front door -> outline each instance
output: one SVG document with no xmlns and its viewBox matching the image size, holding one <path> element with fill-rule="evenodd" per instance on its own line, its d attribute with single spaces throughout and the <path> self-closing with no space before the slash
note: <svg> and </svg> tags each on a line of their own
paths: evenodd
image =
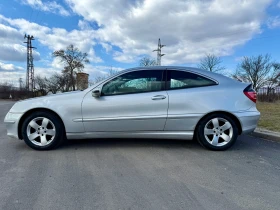
<svg viewBox="0 0 280 210">
<path fill-rule="evenodd" d="M 86 95 L 83 101 L 82 106 L 83 120 L 86 132 L 124 131 L 162 131 L 166 122 L 168 105 L 168 95 L 164 89 L 163 72 L 162 70 L 138 70 L 136 71 L 128 72 L 118 76 L 105 83 L 100 85 L 101 95 L 99 98 L 92 97 L 91 91 Z"/>
</svg>

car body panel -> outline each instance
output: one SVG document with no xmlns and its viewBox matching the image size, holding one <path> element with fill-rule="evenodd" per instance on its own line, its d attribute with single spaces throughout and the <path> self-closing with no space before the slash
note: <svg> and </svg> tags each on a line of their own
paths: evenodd
<svg viewBox="0 0 280 210">
<path fill-rule="evenodd" d="M 223 111 L 232 113 L 240 111 L 245 111 L 250 109 L 254 104 L 249 99 L 248 101 L 244 94 L 240 96 L 240 92 L 242 92 L 246 85 L 242 86 L 239 88 L 231 90 L 225 87 L 223 89 L 222 85 L 217 85 L 215 86 L 211 86 L 195 88 L 184 89 L 174 90 L 168 90 L 167 93 L 169 97 L 169 102 L 168 115 L 165 130 L 194 130 L 197 122 L 203 116 L 211 112 L 216 111 Z M 235 100 L 235 103 L 231 102 Z"/>
<path fill-rule="evenodd" d="M 85 96 L 82 104 L 83 116 L 83 120 L 86 132 L 105 131 L 153 131 L 162 131 L 166 122 L 168 105 L 168 96 L 166 91 L 157 91 L 153 92 L 123 95 L 105 96 L 97 98 L 92 97 L 90 92 Z M 158 95 L 163 96 L 166 98 L 161 100 L 152 100 L 153 97 Z"/>
<path fill-rule="evenodd" d="M 74 122 L 73 119 L 82 118 L 81 107 L 81 101 L 84 95 L 83 91 L 75 91 L 77 92 L 72 92 L 60 94 L 56 94 L 47 96 L 24 100 L 18 102 L 14 104 L 14 106 L 10 109 L 9 113 L 19 113 L 20 115 L 19 119 L 16 121 L 15 125 L 18 125 L 21 116 L 23 116 L 27 112 L 34 109 L 45 109 L 50 110 L 56 113 L 62 120 L 65 126 L 66 132 L 84 132 L 84 127 L 82 122 Z M 10 119 L 8 114 L 7 114 L 4 121 L 5 123 Z M 13 135 L 17 137 L 19 135 Z"/>
<path fill-rule="evenodd" d="M 215 112 L 227 112 L 235 116 L 239 121 L 241 125 L 243 134 L 253 131 L 257 124 L 260 114 L 257 110 L 255 104 L 244 95 L 243 91 L 248 84 L 246 84 L 233 80 L 222 75 L 194 68 L 180 67 L 171 67 L 157 66 L 155 67 L 144 67 L 125 70 L 83 91 L 78 91 L 74 92 L 41 97 L 20 101 L 14 104 L 6 116 L 4 121 L 8 131 L 8 135 L 15 138 L 19 138 L 18 131 L 19 122 L 26 113 L 36 109 L 45 109 L 53 111 L 60 117 L 64 124 L 66 130 L 66 134 L 69 139 L 78 138 L 91 138 L 95 137 L 102 138 L 114 137 L 131 138 L 177 138 L 192 139 L 195 127 L 201 118 L 210 113 Z M 92 90 L 101 88 L 104 83 L 122 74 L 133 71 L 142 70 L 146 69 L 151 70 L 172 70 L 187 71 L 207 77 L 217 82 L 218 85 L 203 87 L 161 91 L 133 94 L 110 96 L 102 96 L 99 98 L 92 97 Z M 162 95 L 166 97 L 164 100 L 154 101 L 150 98 L 156 95 Z"/>
</svg>

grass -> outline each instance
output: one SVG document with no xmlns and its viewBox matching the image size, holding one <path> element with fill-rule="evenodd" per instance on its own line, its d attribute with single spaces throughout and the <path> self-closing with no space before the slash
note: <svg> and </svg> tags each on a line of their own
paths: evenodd
<svg viewBox="0 0 280 210">
<path fill-rule="evenodd" d="M 261 116 L 258 125 L 258 127 L 266 129 L 273 131 L 277 131 L 280 132 L 280 101 L 278 101 L 273 103 L 263 102 L 257 102 L 257 109 L 261 112 Z"/>
</svg>

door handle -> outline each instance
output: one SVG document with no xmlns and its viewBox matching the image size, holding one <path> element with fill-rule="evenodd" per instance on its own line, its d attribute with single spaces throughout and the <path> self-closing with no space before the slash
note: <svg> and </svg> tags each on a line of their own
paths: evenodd
<svg viewBox="0 0 280 210">
<path fill-rule="evenodd" d="M 152 99 L 153 100 L 162 100 L 166 98 L 166 96 L 162 95 L 155 95 L 157 96 L 153 96 Z"/>
</svg>

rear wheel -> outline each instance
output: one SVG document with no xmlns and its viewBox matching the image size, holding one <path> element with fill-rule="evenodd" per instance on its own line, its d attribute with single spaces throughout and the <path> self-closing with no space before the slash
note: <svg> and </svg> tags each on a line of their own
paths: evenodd
<svg viewBox="0 0 280 210">
<path fill-rule="evenodd" d="M 238 129 L 236 124 L 234 120 L 228 116 L 224 114 L 212 114 L 201 120 L 196 131 L 196 136 L 200 144 L 208 149 L 213 150 L 219 151 L 221 150 L 225 150 L 231 147 L 235 142 L 238 136 Z"/>
<path fill-rule="evenodd" d="M 60 145 L 63 142 L 65 135 L 64 127 L 61 121 L 57 116 L 50 112 L 37 111 L 33 113 L 26 118 L 23 123 L 22 130 L 22 135 L 25 142 L 28 146 L 34 149 L 39 150 L 48 150 L 53 149 Z"/>
</svg>

